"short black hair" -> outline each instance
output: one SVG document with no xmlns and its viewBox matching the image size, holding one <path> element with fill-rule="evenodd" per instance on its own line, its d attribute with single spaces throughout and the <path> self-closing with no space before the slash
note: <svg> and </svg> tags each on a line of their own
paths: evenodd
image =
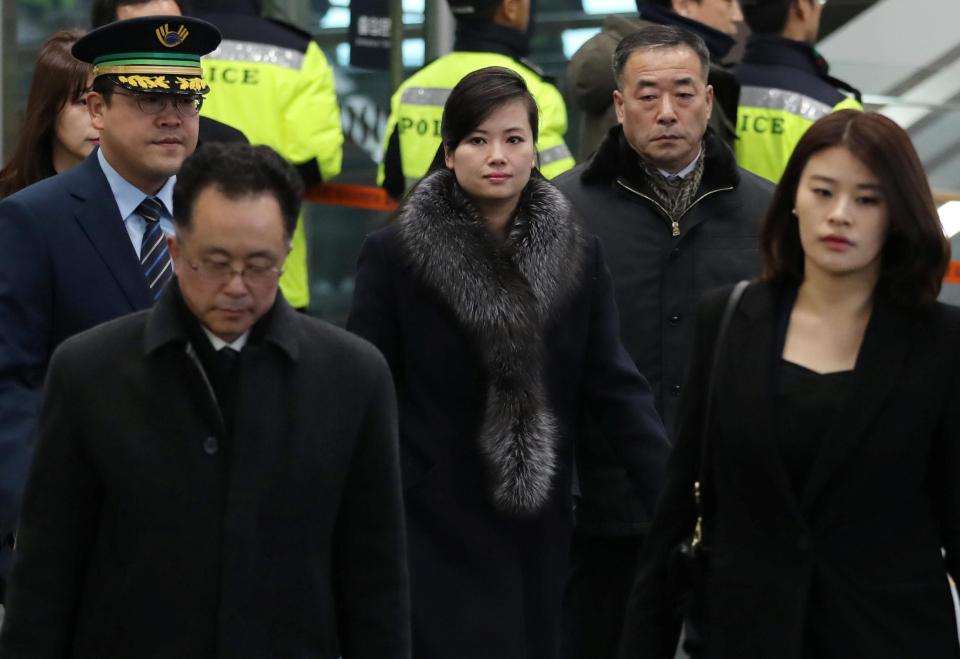
<svg viewBox="0 0 960 659">
<path fill-rule="evenodd" d="M 144 4 L 151 0 L 93 0 L 91 8 L 91 24 L 92 28 L 98 28 L 113 22 L 117 20 L 117 7 Z M 188 14 L 188 8 L 185 4 L 185 0 L 175 0 L 183 13 Z"/>
<path fill-rule="evenodd" d="M 194 204 L 202 191 L 212 186 L 229 198 L 234 199 L 253 195 L 270 194 L 278 201 L 283 219 L 285 235 L 289 238 L 293 236 L 299 214 L 304 187 L 302 180 L 296 170 L 270 147 L 263 145 L 253 146 L 241 143 L 212 143 L 202 145 L 192 156 L 185 160 L 178 174 L 173 193 L 174 222 L 178 229 L 190 230 Z"/>
<path fill-rule="evenodd" d="M 101 95 L 108 106 L 109 106 L 116 86 L 108 76 L 103 75 L 95 78 L 91 86 L 91 90 Z"/>
<path fill-rule="evenodd" d="M 706 45 L 701 37 L 687 30 L 674 26 L 654 24 L 650 24 L 635 32 L 629 34 L 620 41 L 615 50 L 613 60 L 613 72 L 619 88 L 621 84 L 621 77 L 626 64 L 630 57 L 635 51 L 684 47 L 688 48 L 694 52 L 700 61 L 703 81 L 706 82 L 709 74 L 710 60 L 710 55 Z"/>
<path fill-rule="evenodd" d="M 781 34 L 785 28 L 789 17 L 789 12 L 794 0 L 742 0 L 741 6 L 744 20 L 754 34 Z"/>
</svg>

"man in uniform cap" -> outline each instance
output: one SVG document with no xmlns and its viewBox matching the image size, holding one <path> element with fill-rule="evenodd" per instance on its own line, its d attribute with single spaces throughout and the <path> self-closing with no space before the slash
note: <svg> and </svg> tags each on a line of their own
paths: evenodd
<svg viewBox="0 0 960 659">
<path fill-rule="evenodd" d="M 110 319 L 151 306 L 173 273 L 164 237 L 172 231 L 172 192 L 176 171 L 196 147 L 199 110 L 207 87 L 201 76 L 200 56 L 216 48 L 221 34 L 209 23 L 176 15 L 116 22 L 90 33 L 74 44 L 74 56 L 93 65 L 94 84 L 87 101 L 92 121 L 101 134 L 101 146 L 77 167 L 28 187 L 0 202 L 0 491 L 0 575 L 5 577 L 11 560 L 13 537 L 31 451 L 40 390 L 52 351 L 66 338 Z"/>
<path fill-rule="evenodd" d="M 140 17 L 163 15 L 180 17 L 183 13 L 181 5 L 185 0 L 169 0 L 94 0 L 91 7 L 91 28 L 98 28 L 114 21 Z M 245 134 L 235 127 L 207 117 L 200 115 L 198 145 L 213 142 L 249 142 Z"/>
<path fill-rule="evenodd" d="M 537 147 L 540 171 L 549 179 L 573 167 L 575 162 L 564 138 L 567 126 L 566 107 L 558 89 L 535 65 L 525 59 L 529 52 L 530 0 L 447 0 L 457 21 L 457 30 L 453 51 L 427 65 L 405 81 L 392 96 L 390 113 L 385 134 L 384 156 L 378 174 L 378 183 L 397 199 L 426 173 L 440 144 L 440 128 L 443 106 L 450 91 L 467 73 L 488 66 L 500 66 L 513 70 L 524 79 L 540 110 Z"/>
</svg>

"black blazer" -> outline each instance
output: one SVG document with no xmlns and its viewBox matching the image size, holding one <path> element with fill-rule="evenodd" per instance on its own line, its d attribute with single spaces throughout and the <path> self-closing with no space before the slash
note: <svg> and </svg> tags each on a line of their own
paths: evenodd
<svg viewBox="0 0 960 659">
<path fill-rule="evenodd" d="M 31 453 L 31 443 L 39 402 L 40 389 L 52 350 L 65 338 L 113 318 L 149 307 L 152 299 L 111 190 L 95 153 L 65 173 L 37 182 L 0 202 L 0 534 L 8 533 L 14 528 Z M 0 576 L 6 572 L 9 557 L 5 547 L 0 549 Z"/>
<path fill-rule="evenodd" d="M 211 659 L 262 659 L 274 657 L 396 659 L 409 658 L 408 594 L 393 390 L 387 365 L 375 348 L 346 332 L 295 312 L 279 297 L 261 340 L 244 347 L 232 436 L 228 436 L 177 307 L 177 287 L 171 283 L 153 311 L 130 315 L 68 339 L 54 355 L 46 385 L 36 455 L 27 486 L 0 647 L 4 659 Z"/>
<path fill-rule="evenodd" d="M 960 575 L 960 440 L 960 348 L 960 310 L 939 304 L 924 312 L 906 312 L 879 298 L 869 322 L 844 406 L 826 438 L 799 497 L 787 477 L 774 434 L 774 367 L 778 364 L 777 289 L 765 283 L 749 287 L 732 321 L 717 373 L 709 453 L 707 543 L 711 550 L 705 600 L 708 612 L 707 657 L 714 659 L 802 658 L 806 625 L 814 625 L 830 649 L 828 656 L 903 659 L 907 657 L 960 657 L 956 625 L 947 574 Z M 707 379 L 720 315 L 729 293 L 729 288 L 706 297 L 698 314 L 694 356 L 680 410 L 677 445 L 668 467 L 667 482 L 643 556 L 631 600 L 621 658 L 673 658 L 680 623 L 669 595 L 666 567 L 669 550 L 692 529 L 694 518 L 691 490 L 696 477 Z"/>
</svg>

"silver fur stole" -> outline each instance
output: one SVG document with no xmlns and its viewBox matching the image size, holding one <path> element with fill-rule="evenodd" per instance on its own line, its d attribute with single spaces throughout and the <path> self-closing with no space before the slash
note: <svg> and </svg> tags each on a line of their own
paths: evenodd
<svg viewBox="0 0 960 659">
<path fill-rule="evenodd" d="M 536 513 L 548 499 L 557 464 L 558 428 L 542 380 L 544 327 L 553 310 L 577 287 L 581 279 L 584 241 L 565 196 L 535 174 L 525 189 L 507 239 L 501 243 L 490 235 L 481 216 L 459 186 L 452 172 L 441 169 L 427 176 L 413 191 L 400 214 L 400 239 L 418 275 L 441 295 L 479 346 L 489 379 L 485 412 L 478 442 L 492 474 L 494 503 L 503 511 L 520 515 Z"/>
</svg>

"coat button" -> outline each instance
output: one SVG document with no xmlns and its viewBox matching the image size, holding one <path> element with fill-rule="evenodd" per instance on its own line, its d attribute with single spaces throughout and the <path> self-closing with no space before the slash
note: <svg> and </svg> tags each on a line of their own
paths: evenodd
<svg viewBox="0 0 960 659">
<path fill-rule="evenodd" d="M 681 318 L 682 317 L 678 314 L 674 314 L 670 316 L 669 321 L 672 325 L 676 325 L 680 322 Z"/>
<path fill-rule="evenodd" d="M 680 384 L 676 384 L 671 387 L 670 391 L 673 396 L 679 396 L 681 388 Z"/>
<path fill-rule="evenodd" d="M 219 443 L 216 437 L 212 436 L 207 436 L 203 441 L 203 449 L 206 454 L 211 455 L 215 455 L 219 450 Z"/>
</svg>

